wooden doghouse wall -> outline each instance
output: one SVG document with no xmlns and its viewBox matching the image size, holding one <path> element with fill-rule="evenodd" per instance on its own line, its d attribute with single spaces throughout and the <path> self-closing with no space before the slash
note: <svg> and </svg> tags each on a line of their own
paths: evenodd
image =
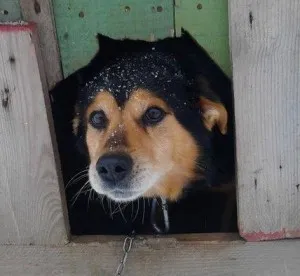
<svg viewBox="0 0 300 276">
<path fill-rule="evenodd" d="M 56 83 L 62 79 L 61 61 L 58 46 L 55 26 L 52 5 L 52 0 L 35 1 L 29 0 L 19 0 L 22 15 L 22 19 L 29 22 L 35 22 L 37 25 L 37 31 L 39 39 L 39 47 L 42 55 L 43 63 L 45 64 L 44 69 L 46 77 L 46 81 L 49 89 L 53 88 Z"/>
<path fill-rule="evenodd" d="M 35 1 L 29 0 L 0 0 L 0 22 L 8 22 L 24 20 L 25 21 L 37 23 L 37 30 L 39 38 L 39 47 L 42 54 L 45 66 L 46 82 L 50 90 L 62 77 L 60 55 L 57 42 L 52 5 L 52 0 Z"/>
<path fill-rule="evenodd" d="M 238 188 L 239 216 L 241 235 L 249 240 L 274 239 L 299 236 L 300 220 L 299 216 L 300 130 L 299 122 L 300 114 L 300 71 L 299 67 L 300 53 L 300 0 L 231 0 L 229 8 L 230 22 L 230 38 L 232 53 L 237 133 Z M 14 34 L 0 32 L 0 91 L 1 95 L 0 110 L 0 174 L 0 243 L 61 243 L 66 235 L 62 206 L 58 185 L 58 175 L 55 169 L 53 153 L 43 93 L 43 70 L 38 68 L 35 48 L 36 42 L 31 37 L 32 31 L 27 29 Z M 210 276 L 227 275 L 242 276 L 247 275 L 298 276 L 300 265 L 300 240 L 260 243 L 246 243 L 239 241 L 221 240 L 210 242 L 208 236 L 202 237 L 190 235 L 160 238 L 137 238 L 128 257 L 124 275 L 193 275 Z M 114 241 L 99 237 L 97 242 L 78 244 L 78 239 L 67 245 L 46 247 L 34 246 L 0 246 L 0 275 L 113 275 L 123 254 L 122 248 L 123 240 Z M 35 13 L 37 1 L 23 1 L 27 19 L 40 22 L 36 28 L 42 28 L 44 20 Z M 42 12 L 46 13 L 52 23 L 50 0 L 39 1 Z M 54 30 L 52 25 L 45 28 L 45 32 L 39 32 L 41 42 Z M 10 58 L 12 53 L 16 55 L 15 60 Z M 45 50 L 43 60 L 47 60 Z M 56 42 L 49 40 L 50 45 Z"/>
<path fill-rule="evenodd" d="M 300 221 L 300 164 L 299 160 L 300 152 L 300 92 L 299 62 L 300 56 L 300 2 L 296 0 L 282 1 L 232 0 L 229 7 L 231 38 L 237 133 L 237 146 L 239 225 L 241 235 L 248 240 L 279 239 L 289 237 L 299 237 Z M 29 61 L 24 55 L 32 55 L 32 42 L 29 34 L 14 35 L 6 33 L 1 35 L 0 88 L 4 106 L 0 104 L 1 161 L 1 216 L 0 237 L 1 243 L 62 243 L 67 233 L 65 225 L 58 183 L 58 174 L 55 170 L 53 149 L 47 122 L 43 91 L 37 66 L 37 60 L 34 56 Z M 22 14 L 26 20 L 38 22 L 40 45 L 46 70 L 51 64 L 57 67 L 58 77 L 52 77 L 52 72 L 45 70 L 48 85 L 60 76 L 59 63 L 48 55 L 47 47 L 53 47 L 57 57 L 57 51 L 50 0 L 40 2 L 38 7 L 35 1 L 21 0 Z M 42 171 L 37 167 L 48 153 L 47 170 L 52 177 L 39 178 L 35 173 Z M 18 57 L 15 67 L 9 64 L 12 48 Z M 26 125 L 37 118 L 43 122 L 31 127 Z M 9 111 L 7 111 L 7 86 L 12 92 L 9 96 Z M 6 164 L 11 164 L 8 171 Z M 30 152 L 35 153 L 29 158 Z M 52 202 L 58 202 L 52 207 Z M 45 139 L 40 140 L 41 134 Z M 22 147 L 16 146 L 20 142 Z"/>
<path fill-rule="evenodd" d="M 11 21 L 20 20 L 21 16 L 21 11 L 19 3 L 19 0 L 0 0 L 0 22 Z"/>
<path fill-rule="evenodd" d="M 213 59 L 214 59 L 227 75 L 231 76 L 232 72 L 231 67 L 229 44 L 228 8 L 228 0 L 175 0 L 175 6 L 174 19 L 176 34 L 178 36 L 180 35 L 182 27 L 189 31 L 196 40 L 203 46 Z"/>
<path fill-rule="evenodd" d="M 0 133 L 1 137 L 0 150 L 0 222 L 0 244 L 64 244 L 68 239 L 67 211 L 64 207 L 65 198 L 60 193 L 58 161 L 55 157 L 55 138 L 50 134 L 51 116 L 48 112 L 48 95 L 43 63 L 39 51 L 34 24 L 23 24 L 21 25 L 0 25 Z"/>
<path fill-rule="evenodd" d="M 38 23 L 41 50 L 48 65 L 45 69 L 49 86 L 50 88 L 61 78 L 60 61 L 56 40 L 56 32 L 53 22 L 55 20 L 59 43 L 62 65 L 65 76 L 86 64 L 93 56 L 99 47 L 95 38 L 96 33 L 100 32 L 115 38 L 122 38 L 126 37 L 152 40 L 174 35 L 180 36 L 182 27 L 188 30 L 203 46 L 227 74 L 231 76 L 231 67 L 228 38 L 228 0 L 204 0 L 200 1 L 194 0 L 150 0 L 132 0 L 128 1 L 122 0 L 103 1 L 89 0 L 78 1 L 54 0 L 35 1 L 31 0 L 0 0 L 0 22 L 20 20 L 33 21 Z"/>
<path fill-rule="evenodd" d="M 238 208 L 239 228 L 241 236 L 250 241 L 300 237 L 300 65 L 300 0 L 283 1 L 279 0 L 231 0 L 230 5 L 231 46 L 232 54 L 236 125 L 237 178 L 238 182 Z"/>
<path fill-rule="evenodd" d="M 216 61 L 227 74 L 231 75 L 231 67 L 229 58 L 228 35 L 228 19 L 227 0 L 204 0 L 200 2 L 196 0 L 176 0 L 174 5 L 174 0 L 114 0 L 108 1 L 90 0 L 71 2 L 68 0 L 53 0 L 53 6 L 64 75 L 66 76 L 88 63 L 98 49 L 98 45 L 95 35 L 100 32 L 114 38 L 123 38 L 144 39 L 149 41 L 180 34 L 181 27 L 185 28 L 197 39 Z"/>
</svg>

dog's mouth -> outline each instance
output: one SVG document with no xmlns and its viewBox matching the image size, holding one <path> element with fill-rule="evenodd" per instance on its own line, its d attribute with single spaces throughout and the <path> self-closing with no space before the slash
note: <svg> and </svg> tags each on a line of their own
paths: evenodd
<svg viewBox="0 0 300 276">
<path fill-rule="evenodd" d="M 117 188 L 113 189 L 102 185 L 100 194 L 102 194 L 106 196 L 112 200 L 116 202 L 130 202 L 136 200 L 144 195 L 145 191 L 146 190 L 139 189 L 129 188 L 121 188 L 123 189 Z M 97 193 L 97 188 L 95 189 L 95 187 L 94 189 Z M 96 186 L 92 184 L 92 187 L 94 187 Z M 98 185 L 99 187 L 99 184 L 95 184 Z"/>
<path fill-rule="evenodd" d="M 119 202 L 130 202 L 142 197 L 152 188 L 160 181 L 161 173 L 148 169 L 133 170 L 133 172 L 124 179 L 120 181 L 115 181 L 114 183 L 106 182 L 100 177 L 98 172 L 93 165 L 90 165 L 89 172 L 89 180 L 92 188 L 99 194 L 104 195 L 114 201 Z"/>
<path fill-rule="evenodd" d="M 110 190 L 106 192 L 106 195 L 110 198 L 117 202 L 126 202 L 133 201 L 139 198 L 143 195 L 143 191 L 131 189 L 113 189 L 115 190 Z"/>
</svg>

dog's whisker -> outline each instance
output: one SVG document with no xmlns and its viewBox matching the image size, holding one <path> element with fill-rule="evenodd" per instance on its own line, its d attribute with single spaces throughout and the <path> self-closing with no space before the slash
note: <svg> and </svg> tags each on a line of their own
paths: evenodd
<svg viewBox="0 0 300 276">
<path fill-rule="evenodd" d="M 113 219 L 112 206 L 112 204 L 110 203 L 112 203 L 110 199 L 108 197 L 109 202 L 109 206 L 110 214 L 111 219 Z"/>
<path fill-rule="evenodd" d="M 82 170 L 75 174 L 69 181 L 67 185 L 71 182 L 73 182 L 71 181 L 79 175 L 83 173 L 88 171 L 89 170 L 85 168 L 85 169 Z"/>
<path fill-rule="evenodd" d="M 78 197 L 82 194 L 86 193 L 88 191 L 84 189 L 87 187 L 82 186 L 84 187 L 80 187 L 82 188 L 78 191 L 77 192 L 72 198 L 71 200 L 72 204 L 72 206 L 73 206 Z"/>
<path fill-rule="evenodd" d="M 106 197 L 103 195 L 97 194 L 99 193 L 93 193 L 96 194 L 97 198 L 101 200 L 101 204 L 103 211 L 104 209 L 105 214 L 107 214 L 107 211 L 105 207 L 104 200 Z"/>
<path fill-rule="evenodd" d="M 114 202 L 113 201 L 114 209 L 112 213 L 112 215 L 114 215 L 118 213 L 119 211 L 118 207 L 118 203 Z"/>
<path fill-rule="evenodd" d="M 84 174 L 84 175 L 79 176 L 75 179 L 72 181 L 72 185 L 73 184 L 83 179 L 83 178 L 87 178 L 88 176 L 88 174 Z"/>
<path fill-rule="evenodd" d="M 125 203 L 123 204 L 118 202 L 114 202 L 114 206 L 115 206 L 113 213 L 114 214 L 120 213 L 119 212 L 124 210 L 129 203 Z M 120 206 L 123 205 L 122 207 Z"/>
<path fill-rule="evenodd" d="M 139 200 L 137 200 L 137 205 L 138 205 L 135 216 L 133 220 L 134 221 L 135 221 L 138 215 L 139 211 Z"/>
<path fill-rule="evenodd" d="M 125 223 L 127 223 L 127 221 L 124 215 L 120 206 L 120 204 L 118 204 L 118 207 L 121 215 Z"/>
<path fill-rule="evenodd" d="M 142 224 L 144 224 L 145 214 L 145 199 L 143 196 L 142 200 L 143 198 L 143 211 L 142 220 Z"/>
<path fill-rule="evenodd" d="M 86 172 L 88 172 L 88 169 L 85 169 L 75 174 L 68 182 L 65 188 L 66 189 L 78 179 L 76 178 L 80 176 L 81 178 L 81 174 L 83 174 L 84 172 L 85 176 L 87 176 Z"/>
<path fill-rule="evenodd" d="M 133 218 L 134 202 L 134 201 L 132 201 L 131 208 L 131 222 Z"/>
<path fill-rule="evenodd" d="M 72 201 L 73 201 L 71 205 L 73 207 L 79 196 L 81 194 L 87 191 L 84 191 L 84 187 L 85 189 L 88 184 L 89 186 L 89 179 L 80 189 L 73 197 L 71 200 Z"/>
<path fill-rule="evenodd" d="M 84 184 L 74 196 L 72 199 L 76 196 L 78 196 L 78 195 L 86 193 L 88 190 L 83 190 L 88 187 L 87 186 L 89 183 L 89 181 L 86 181 Z"/>
<path fill-rule="evenodd" d="M 98 199 L 99 197 L 98 198 L 97 194 L 93 188 L 92 191 L 92 200 Z M 94 197 L 97 196 L 97 198 Z"/>
<path fill-rule="evenodd" d="M 91 187 L 88 191 L 89 193 L 87 207 L 87 211 L 89 208 L 89 203 L 91 199 L 91 196 L 93 192 L 93 190 Z"/>
<path fill-rule="evenodd" d="M 70 186 L 81 181 L 83 179 L 89 178 L 88 177 L 88 176 L 86 173 L 85 175 L 81 175 L 74 179 L 73 180 L 68 186 L 69 187 L 64 188 L 66 189 L 70 188 Z"/>
</svg>

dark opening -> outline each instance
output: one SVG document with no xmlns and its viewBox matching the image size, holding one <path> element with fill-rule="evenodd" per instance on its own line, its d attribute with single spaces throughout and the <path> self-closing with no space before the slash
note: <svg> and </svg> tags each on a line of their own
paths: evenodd
<svg viewBox="0 0 300 276">
<path fill-rule="evenodd" d="M 118 204 L 96 194 L 89 186 L 87 174 L 88 159 L 78 151 L 72 130 L 72 120 L 75 112 L 74 108 L 78 89 L 87 79 L 96 66 L 103 66 L 118 56 L 122 56 L 125 52 L 140 51 L 151 44 L 144 42 L 122 41 L 110 41 L 102 37 L 101 50 L 89 65 L 79 70 L 58 84 L 51 92 L 53 114 L 62 168 L 66 191 L 71 229 L 72 234 L 77 235 L 102 234 L 127 234 L 133 230 L 140 234 L 150 234 L 154 232 L 150 222 L 151 199 L 141 199 L 129 204 Z M 201 183 L 194 183 L 179 201 L 175 203 L 169 203 L 170 233 L 202 233 L 225 232 L 237 232 L 235 189 L 230 189 L 228 184 L 222 189 L 217 185 L 213 187 L 207 187 Z M 213 177 L 216 174 L 221 175 L 219 183 L 234 181 L 235 168 L 234 164 L 233 117 L 232 91 L 231 82 L 213 61 L 205 55 L 200 58 L 205 60 L 204 64 L 200 64 L 200 73 L 206 75 L 213 86 L 224 94 L 219 95 L 222 101 L 230 112 L 229 125 L 230 134 L 225 137 L 224 143 L 216 146 L 213 157 L 221 160 L 211 173 Z M 194 46 L 179 45 L 176 53 L 184 59 L 188 55 L 191 60 L 197 60 L 198 51 L 203 56 L 203 50 Z M 176 51 L 168 43 L 161 48 L 171 51 Z M 220 134 L 215 133 L 212 139 L 219 139 Z"/>
</svg>

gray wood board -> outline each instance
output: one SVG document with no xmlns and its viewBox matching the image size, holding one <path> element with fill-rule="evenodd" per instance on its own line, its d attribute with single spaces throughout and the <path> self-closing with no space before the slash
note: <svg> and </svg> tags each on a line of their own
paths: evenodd
<svg viewBox="0 0 300 276">
<path fill-rule="evenodd" d="M 60 55 L 56 35 L 56 30 L 54 20 L 52 2 L 51 0 L 36 1 L 28 0 L 20 0 L 21 12 L 22 12 L 23 20 L 30 22 L 34 22 L 37 24 L 37 28 L 39 39 L 39 45 L 45 67 L 44 67 L 48 88 L 51 89 L 56 83 L 62 79 L 62 73 L 60 64 Z"/>
<path fill-rule="evenodd" d="M 277 239 L 296 237 L 300 237 L 300 92 L 300 23 L 300 0 L 294 0 L 283 1 L 277 0 L 231 0 L 229 12 L 230 19 L 234 90 L 235 108 L 238 193 L 238 213 L 240 234 L 249 241 Z"/>
<path fill-rule="evenodd" d="M 0 135 L 1 139 L 0 148 L 1 155 L 0 162 L 0 173 L 1 177 L 0 186 L 0 244 L 62 244 L 66 243 L 68 233 L 63 210 L 64 206 L 59 187 L 59 176 L 57 172 L 45 101 L 48 101 L 48 93 L 44 93 L 38 64 L 35 37 L 32 25 L 15 26 L 11 27 L 0 25 Z"/>
<path fill-rule="evenodd" d="M 176 276 L 247 276 L 264 276 L 268 275 L 277 276 L 287 275 L 292 276 L 298 276 L 300 269 L 300 241 L 283 241 L 254 243 L 234 242 L 209 242 L 190 240 L 179 240 L 172 238 L 139 238 L 134 242 L 132 250 L 128 257 L 124 275 L 137 276 L 171 275 Z M 76 244 L 72 243 L 66 246 L 57 247 L 15 246 L 0 246 L 0 271 L 2 275 L 110 275 L 114 275 L 122 255 L 123 241 L 102 242 L 86 244 Z"/>
</svg>

